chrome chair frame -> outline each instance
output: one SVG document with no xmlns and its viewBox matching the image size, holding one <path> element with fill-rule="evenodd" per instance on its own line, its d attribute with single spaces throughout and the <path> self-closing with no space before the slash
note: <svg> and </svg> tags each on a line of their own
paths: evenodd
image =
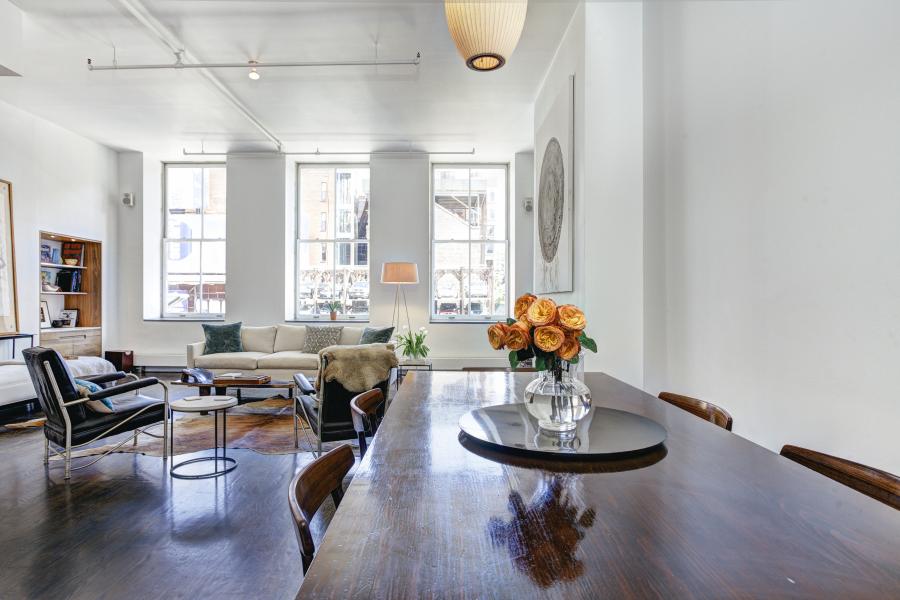
<svg viewBox="0 0 900 600">
<path fill-rule="evenodd" d="M 71 442 L 72 429 L 67 407 L 78 405 L 87 402 L 91 398 L 83 398 L 68 402 L 64 401 L 49 361 L 44 361 L 43 365 L 51 384 L 66 427 L 66 445 L 59 450 L 51 446 L 50 439 L 44 438 L 44 452 L 43 461 L 45 465 L 49 465 L 51 449 L 58 458 L 64 459 L 65 469 L 65 479 L 70 479 L 72 470 L 82 469 L 91 466 L 110 454 L 129 441 L 128 437 L 88 463 L 75 467 L 71 466 L 72 459 L 71 454 L 73 449 L 78 449 L 86 446 L 106 436 L 153 406 L 148 406 L 138 411 L 124 420 L 117 423 L 88 441 L 73 446 Z M 141 428 L 134 429 L 131 439 L 135 447 L 139 433 L 163 440 L 163 461 L 167 460 L 170 436 L 169 431 L 170 422 L 169 393 L 167 385 L 160 381 L 156 385 L 160 385 L 163 390 L 164 409 L 163 414 L 163 433 L 160 435 L 148 432 L 147 428 L 154 427 L 159 423 L 154 423 Z M 127 373 L 126 377 L 132 377 L 137 381 L 141 380 L 136 375 Z"/>
</svg>

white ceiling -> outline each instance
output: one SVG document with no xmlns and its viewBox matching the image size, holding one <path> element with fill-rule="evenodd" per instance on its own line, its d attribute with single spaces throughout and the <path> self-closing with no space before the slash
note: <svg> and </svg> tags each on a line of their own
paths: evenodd
<svg viewBox="0 0 900 600">
<path fill-rule="evenodd" d="M 532 145 L 532 105 L 537 90 L 574 10 L 574 2 L 530 0 L 523 37 L 509 63 L 496 73 L 476 73 L 466 68 L 448 33 L 441 1 L 369 2 L 245 1 L 141 0 L 150 14 L 165 25 L 198 60 L 207 62 L 282 61 L 374 58 L 376 49 L 380 58 L 411 58 L 422 52 L 420 66 L 283 68 L 264 70 L 260 81 L 251 81 L 243 69 L 220 69 L 213 72 L 242 103 L 291 150 L 401 147 L 408 143 L 426 149 L 502 148 L 507 151 L 526 149 Z M 175 56 L 115 0 L 12 0 L 23 12 L 24 76 L 0 78 L 0 99 L 110 146 L 138 150 L 187 146 L 197 150 L 203 141 L 207 150 L 249 148 L 264 137 L 196 70 L 88 72 L 85 62 L 89 57 L 99 64 L 112 63 L 114 47 L 118 63 L 171 63 Z"/>
</svg>

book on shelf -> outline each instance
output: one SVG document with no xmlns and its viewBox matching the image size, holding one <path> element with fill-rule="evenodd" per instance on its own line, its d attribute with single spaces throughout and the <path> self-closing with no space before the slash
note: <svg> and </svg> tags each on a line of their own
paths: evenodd
<svg viewBox="0 0 900 600">
<path fill-rule="evenodd" d="M 75 265 L 81 266 L 83 263 L 84 243 L 78 242 L 63 242 L 61 248 L 61 258 L 64 265 L 68 259 L 76 260 Z"/>
</svg>

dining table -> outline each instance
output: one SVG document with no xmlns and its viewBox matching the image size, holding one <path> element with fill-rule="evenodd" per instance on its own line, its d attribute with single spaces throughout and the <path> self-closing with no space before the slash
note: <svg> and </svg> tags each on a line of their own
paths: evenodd
<svg viewBox="0 0 900 600">
<path fill-rule="evenodd" d="M 535 373 L 438 371 L 418 371 L 407 375 L 329 524 L 311 566 L 300 587 L 298 598 L 818 598 L 900 598 L 900 512 L 789 460 L 764 447 L 666 403 L 633 386 L 601 372 L 583 375 L 595 406 L 624 410 L 646 417 L 665 427 L 667 438 L 661 445 L 643 452 L 604 459 L 553 458 L 508 452 L 463 435 L 458 422 L 468 410 L 523 401 L 524 389 Z M 742 414 L 735 414 L 738 433 Z"/>
</svg>

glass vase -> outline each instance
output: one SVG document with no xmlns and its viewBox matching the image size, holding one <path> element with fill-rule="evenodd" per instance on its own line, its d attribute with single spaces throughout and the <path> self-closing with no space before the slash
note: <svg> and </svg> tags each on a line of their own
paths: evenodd
<svg viewBox="0 0 900 600">
<path fill-rule="evenodd" d="M 525 390 L 524 398 L 527 411 L 536 419 L 542 433 L 564 437 L 574 436 L 577 423 L 586 416 L 591 406 L 591 394 L 587 386 L 569 370 L 570 365 L 539 372 L 539 376 L 528 384 Z"/>
</svg>

